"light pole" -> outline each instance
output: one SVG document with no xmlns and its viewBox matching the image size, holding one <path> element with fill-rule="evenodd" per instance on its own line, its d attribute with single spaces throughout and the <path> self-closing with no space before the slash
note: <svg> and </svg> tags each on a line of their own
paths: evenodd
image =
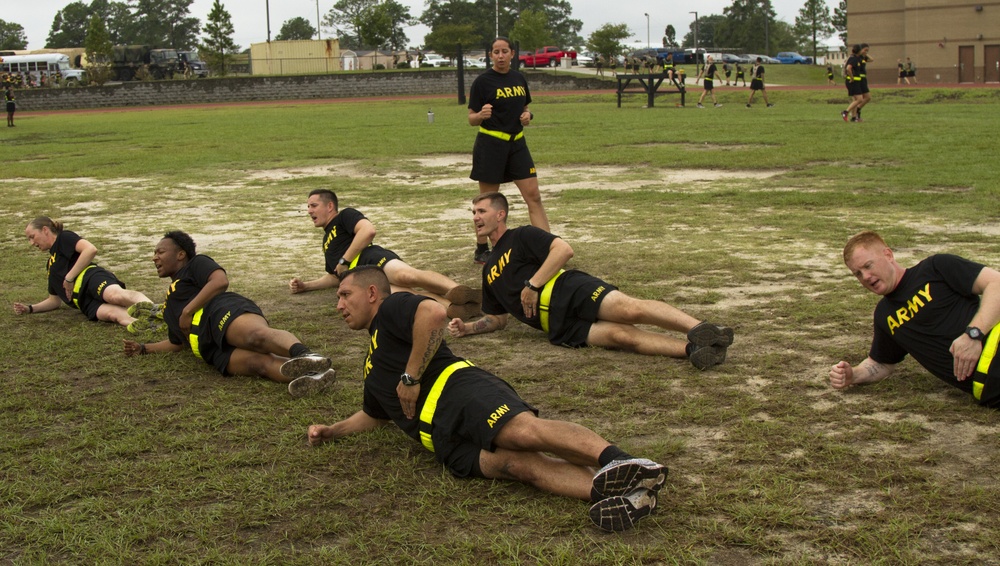
<svg viewBox="0 0 1000 566">
<path fill-rule="evenodd" d="M 499 0 L 495 0 L 495 37 L 499 37 Z"/>
<path fill-rule="evenodd" d="M 317 27 L 317 39 L 320 40 L 322 39 L 321 34 L 320 11 L 319 10 L 319 0 L 316 0 Z"/>
<path fill-rule="evenodd" d="M 647 49 L 651 47 L 650 40 L 650 16 L 648 13 L 644 13 L 644 14 L 647 19 Z"/>
<path fill-rule="evenodd" d="M 694 24 L 694 54 L 696 65 L 696 74 L 700 72 L 698 52 L 698 13 L 699 12 L 695 11 L 690 12 L 695 15 Z"/>
</svg>

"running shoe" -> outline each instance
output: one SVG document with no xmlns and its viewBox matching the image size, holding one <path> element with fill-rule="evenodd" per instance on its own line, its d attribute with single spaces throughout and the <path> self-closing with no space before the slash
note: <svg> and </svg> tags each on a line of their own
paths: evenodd
<svg viewBox="0 0 1000 566">
<path fill-rule="evenodd" d="M 482 291 L 478 289 L 473 289 L 465 285 L 459 285 L 447 292 L 443 297 L 451 303 L 457 305 L 461 305 L 473 303 L 481 303 L 482 299 Z"/>
<path fill-rule="evenodd" d="M 747 103 L 749 104 L 746 104 L 746 108 L 752 108 L 751 104 Z"/>
<path fill-rule="evenodd" d="M 610 532 L 620 532 L 630 529 L 640 520 L 651 514 L 657 506 L 657 495 L 654 491 L 643 488 L 637 488 L 628 494 L 606 498 L 592 505 L 589 512 L 592 522 L 601 529 Z"/>
<path fill-rule="evenodd" d="M 299 398 L 312 395 L 324 390 L 332 385 L 336 380 L 336 373 L 334 369 L 329 369 L 321 373 L 308 374 L 297 378 L 288 383 L 288 392 L 294 398 Z"/>
<path fill-rule="evenodd" d="M 717 325 L 704 320 L 687 332 L 687 340 L 697 347 L 712 346 L 725 346 L 727 347 L 733 343 L 734 333 L 732 328 Z"/>
<path fill-rule="evenodd" d="M 165 329 L 165 323 L 161 319 L 153 318 L 137 318 L 127 326 L 127 331 L 133 334 L 155 333 L 164 329 Z"/>
<path fill-rule="evenodd" d="M 707 346 L 694 349 L 689 356 L 689 360 L 693 366 L 700 370 L 704 370 L 717 365 L 721 364 L 726 361 L 727 349 L 725 346 Z"/>
<path fill-rule="evenodd" d="M 312 374 L 320 374 L 330 369 L 332 364 L 329 358 L 313 353 L 290 359 L 281 365 L 280 370 L 281 375 L 286 378 L 293 379 Z"/>
<path fill-rule="evenodd" d="M 614 460 L 599 470 L 594 476 L 592 488 L 592 498 L 596 500 L 616 496 L 623 496 L 638 488 L 646 489 L 655 492 L 659 491 L 665 483 L 668 472 L 667 467 L 645 458 L 632 458 L 623 460 Z"/>
<path fill-rule="evenodd" d="M 774 107 L 774 104 L 773 103 L 769 103 L 765 106 L 768 108 Z"/>
<path fill-rule="evenodd" d="M 488 260 L 491 253 L 487 250 L 480 252 L 476 252 L 474 256 L 474 262 L 481 265 L 485 264 Z"/>
<path fill-rule="evenodd" d="M 849 115 L 847 111 L 845 110 L 841 112 L 841 116 L 844 121 L 847 122 L 849 119 Z"/>
<path fill-rule="evenodd" d="M 697 106 L 697 108 L 704 108 L 704 106 L 700 103 L 698 103 Z"/>
<path fill-rule="evenodd" d="M 128 315 L 133 318 L 154 318 L 163 319 L 164 304 L 157 304 L 147 301 L 143 301 L 134 304 L 128 307 L 127 312 Z"/>
<path fill-rule="evenodd" d="M 724 105 L 717 103 L 713 105 L 715 106 L 713 107 L 720 108 Z"/>
</svg>

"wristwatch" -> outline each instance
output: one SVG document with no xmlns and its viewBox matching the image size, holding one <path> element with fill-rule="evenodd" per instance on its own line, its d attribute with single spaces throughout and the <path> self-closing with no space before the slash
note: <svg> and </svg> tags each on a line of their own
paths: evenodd
<svg viewBox="0 0 1000 566">
<path fill-rule="evenodd" d="M 971 326 L 966 328 L 965 333 L 967 335 L 972 339 L 982 342 L 985 342 L 987 336 L 980 329 L 976 327 Z"/>
<path fill-rule="evenodd" d="M 422 381 L 419 379 L 415 379 L 407 373 L 405 371 L 400 377 L 401 381 L 404 386 L 410 386 L 419 385 Z"/>
<path fill-rule="evenodd" d="M 530 281 L 530 279 L 526 279 L 524 282 L 524 286 L 527 288 L 531 289 L 533 291 L 541 293 L 540 292 L 544 289 L 541 287 L 537 287 L 533 285 Z"/>
<path fill-rule="evenodd" d="M 341 265 L 347 265 L 348 265 L 348 267 L 350 262 L 345 258 L 343 257 L 338 260 L 338 266 Z"/>
</svg>

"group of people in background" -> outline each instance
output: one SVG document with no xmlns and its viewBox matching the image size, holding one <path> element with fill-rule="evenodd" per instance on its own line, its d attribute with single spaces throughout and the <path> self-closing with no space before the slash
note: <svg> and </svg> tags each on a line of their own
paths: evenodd
<svg viewBox="0 0 1000 566">
<path fill-rule="evenodd" d="M 905 64 L 901 59 L 897 59 L 897 71 L 898 75 L 897 80 L 897 85 L 905 83 L 906 84 L 917 84 L 916 73 L 916 67 L 910 57 L 906 57 Z"/>
<path fill-rule="evenodd" d="M 19 72 L 3 73 L 0 77 L 0 84 L 4 88 L 10 87 L 19 89 L 28 88 L 35 88 L 58 87 L 62 86 L 62 77 L 61 73 L 57 71 L 49 75 L 44 71 L 40 71 L 36 77 L 34 73 L 27 73 L 23 74 Z"/>
</svg>

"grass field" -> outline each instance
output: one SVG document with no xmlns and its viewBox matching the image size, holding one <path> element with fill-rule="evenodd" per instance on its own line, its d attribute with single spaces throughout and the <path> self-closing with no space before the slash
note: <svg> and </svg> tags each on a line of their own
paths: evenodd
<svg viewBox="0 0 1000 566">
<path fill-rule="evenodd" d="M 663 462 L 672 469 L 656 515 L 622 535 L 606 535 L 591 527 L 583 502 L 551 496 L 514 483 L 455 480 L 417 443 L 390 429 L 311 449 L 305 445 L 306 426 L 337 421 L 360 408 L 367 335 L 349 331 L 337 315 L 333 291 L 289 295 L 288 278 L 322 274 L 320 234 L 305 215 L 306 193 L 327 186 L 375 222 L 379 241 L 411 263 L 477 285 L 468 208 L 476 187 L 468 178 L 472 139 L 464 108 L 447 98 L 382 102 L 244 106 L 18 116 L 18 127 L 3 131 L 0 282 L 3 394 L 0 398 L 0 562 L 14 564 L 724 564 L 979 564 L 997 561 L 1000 537 L 1000 417 L 906 360 L 891 380 L 842 393 L 827 387 L 827 371 L 839 359 L 857 363 L 867 354 L 875 295 L 867 294 L 841 264 L 841 247 L 850 235 L 868 227 L 880 230 L 905 265 L 944 250 L 1000 267 L 995 134 L 1000 125 L 998 90 L 877 89 L 861 124 L 844 124 L 838 114 L 847 102 L 840 87 L 827 91 L 769 92 L 775 108 L 744 109 L 747 89 L 719 89 L 722 109 L 675 108 L 670 98 L 644 110 L 645 96 L 630 96 L 619 110 L 612 95 L 537 96 L 528 133 L 553 231 L 575 247 L 573 266 L 605 278 L 635 296 L 667 301 L 693 314 L 732 325 L 738 334 L 725 365 L 700 373 L 686 362 L 594 349 L 572 351 L 550 346 L 541 334 L 515 322 L 501 333 L 449 341 L 454 350 L 508 380 L 547 417 L 578 421 L 632 452 Z M 88 322 L 75 310 L 16 317 L 10 303 L 44 299 L 45 256 L 29 246 L 22 232 L 29 219 L 49 214 L 99 246 L 98 262 L 155 299 L 166 292 L 151 263 L 152 247 L 167 229 L 184 229 L 228 271 L 232 289 L 257 300 L 272 323 L 334 358 L 341 382 L 328 394 L 295 401 L 279 385 L 258 379 L 222 377 L 188 353 L 124 359 L 124 329 Z M 511 225 L 525 223 L 525 206 L 515 197 Z"/>
</svg>

